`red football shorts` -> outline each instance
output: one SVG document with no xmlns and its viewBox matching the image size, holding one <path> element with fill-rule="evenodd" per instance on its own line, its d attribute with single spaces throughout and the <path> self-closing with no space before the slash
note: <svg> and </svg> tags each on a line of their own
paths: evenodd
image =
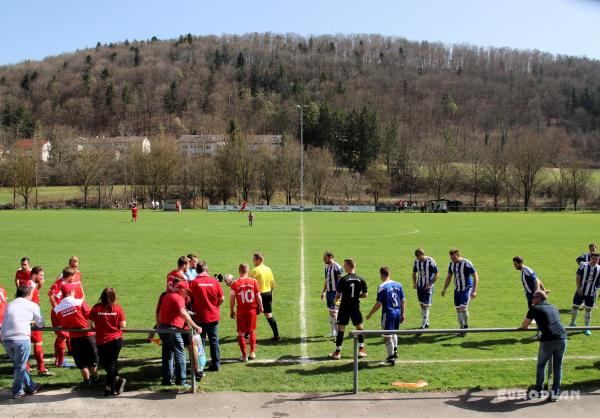
<svg viewBox="0 0 600 418">
<path fill-rule="evenodd" d="M 34 343 L 41 343 L 43 342 L 42 331 L 31 331 L 31 342 Z"/>
<path fill-rule="evenodd" d="M 57 317 L 53 309 L 51 312 L 51 322 L 53 327 L 59 327 L 60 325 Z M 55 334 L 59 337 L 65 337 L 65 338 L 69 337 L 69 333 L 64 331 L 55 331 Z"/>
<path fill-rule="evenodd" d="M 255 309 L 248 311 L 238 311 L 236 316 L 237 320 L 237 329 L 238 333 L 250 333 L 255 331 L 256 327 L 257 311 Z"/>
</svg>

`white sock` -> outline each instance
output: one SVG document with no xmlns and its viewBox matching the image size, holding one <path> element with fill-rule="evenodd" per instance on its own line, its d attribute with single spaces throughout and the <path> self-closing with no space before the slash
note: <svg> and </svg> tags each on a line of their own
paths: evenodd
<svg viewBox="0 0 600 418">
<path fill-rule="evenodd" d="M 591 309 L 587 309 L 586 307 L 584 317 L 585 326 L 589 326 L 591 321 L 592 312 Z"/>
<path fill-rule="evenodd" d="M 459 325 L 459 328 L 463 328 L 463 312 L 461 311 L 457 311 L 457 317 Z"/>
<path fill-rule="evenodd" d="M 386 337 L 385 339 L 386 349 L 387 347 L 388 356 L 393 356 L 394 352 L 394 345 L 393 338 L 391 337 Z"/>
<path fill-rule="evenodd" d="M 463 327 L 468 327 L 469 323 L 469 314 L 468 310 L 465 310 L 463 313 Z"/>
<path fill-rule="evenodd" d="M 421 327 L 425 327 L 428 323 L 429 319 L 429 309 L 427 308 L 422 307 L 421 309 L 422 311 L 422 323 Z"/>
<path fill-rule="evenodd" d="M 398 335 L 393 335 L 393 339 L 394 347 L 394 352 L 396 352 L 398 347 Z"/>
<path fill-rule="evenodd" d="M 571 314 L 571 323 L 574 324 L 575 324 L 578 314 L 578 307 L 573 307 Z"/>
</svg>

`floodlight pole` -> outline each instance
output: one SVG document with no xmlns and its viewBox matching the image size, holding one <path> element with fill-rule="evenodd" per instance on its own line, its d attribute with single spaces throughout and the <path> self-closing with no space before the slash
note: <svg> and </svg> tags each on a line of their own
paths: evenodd
<svg viewBox="0 0 600 418">
<path fill-rule="evenodd" d="M 303 135 L 303 111 L 306 105 L 295 105 L 300 111 L 300 145 L 301 143 L 300 164 L 300 211 L 303 211 L 304 207 L 303 208 L 304 192 L 304 158 Z"/>
</svg>

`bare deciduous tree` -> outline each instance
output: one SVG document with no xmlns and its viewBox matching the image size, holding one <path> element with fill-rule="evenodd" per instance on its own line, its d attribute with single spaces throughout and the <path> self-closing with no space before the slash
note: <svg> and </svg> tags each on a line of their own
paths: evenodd
<svg viewBox="0 0 600 418">
<path fill-rule="evenodd" d="M 68 166 L 72 181 L 78 185 L 83 194 L 84 202 L 83 201 L 84 208 L 87 208 L 88 202 L 88 197 L 90 192 L 93 188 L 98 186 L 100 180 L 103 172 L 110 159 L 110 154 L 103 150 L 90 147 L 86 147 L 77 153 L 75 157 Z"/>
<path fill-rule="evenodd" d="M 511 185 L 523 201 L 524 210 L 528 210 L 532 196 L 539 188 L 544 180 L 543 168 L 547 160 L 547 154 L 543 144 L 538 140 L 534 138 L 527 138 L 522 140 L 511 149 L 510 156 L 510 175 Z"/>
<path fill-rule="evenodd" d="M 266 149 L 260 149 L 257 157 L 258 161 L 257 170 L 257 182 L 260 195 L 260 198 L 264 200 L 268 206 L 270 205 L 273 196 L 277 190 L 279 183 L 277 171 L 277 162 L 274 154 Z"/>
<path fill-rule="evenodd" d="M 321 204 L 322 201 L 328 189 L 332 176 L 332 171 L 334 167 L 334 162 L 332 154 L 327 149 L 310 147 L 305 154 L 306 183 L 310 192 L 313 197 L 313 201 L 315 205 Z"/>
<path fill-rule="evenodd" d="M 381 170 L 374 166 L 372 166 L 365 172 L 365 178 L 367 185 L 367 191 L 373 198 L 375 206 L 377 205 L 382 195 L 389 192 L 390 181 L 388 176 L 386 172 Z"/>
<path fill-rule="evenodd" d="M 299 144 L 290 139 L 284 142 L 283 146 L 277 151 L 277 162 L 280 185 L 286 196 L 286 204 L 291 205 L 292 199 L 297 197 L 299 189 L 300 163 L 300 152 L 301 152 Z"/>
<path fill-rule="evenodd" d="M 430 190 L 435 196 L 437 200 L 440 200 L 446 193 L 450 191 L 455 179 L 456 172 L 451 163 L 449 152 L 446 146 L 435 142 L 434 144 L 430 145 L 428 157 L 426 163 L 428 185 Z"/>
</svg>

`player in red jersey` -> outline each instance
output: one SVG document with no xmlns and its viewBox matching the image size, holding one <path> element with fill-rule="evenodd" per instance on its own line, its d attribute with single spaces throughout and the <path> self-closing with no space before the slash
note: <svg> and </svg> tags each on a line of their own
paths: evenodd
<svg viewBox="0 0 600 418">
<path fill-rule="evenodd" d="M 31 341 L 38 369 L 38 375 L 43 376 L 51 376 L 52 374 L 46 368 L 44 363 L 43 342 L 42 332 L 31 330 Z M 39 292 L 45 281 L 43 268 L 39 266 L 35 266 L 30 271 L 30 279 L 22 284 L 32 288 L 32 302 L 33 302 L 39 305 L 40 301 L 39 296 Z"/>
<path fill-rule="evenodd" d="M 73 352 L 73 356 L 77 367 L 80 369 L 84 384 L 91 385 L 92 381 L 98 380 L 97 369 L 98 356 L 95 338 L 95 333 L 92 331 L 70 331 L 69 334 L 71 341 Z M 61 292 L 63 297 L 59 304 L 52 309 L 55 314 L 61 327 L 73 329 L 82 328 L 88 328 L 88 319 L 90 312 L 89 306 L 81 299 L 75 298 L 76 287 L 71 283 L 66 283 L 61 288 Z"/>
<path fill-rule="evenodd" d="M 24 257 L 20 260 L 21 268 L 16 271 L 15 278 L 15 283 L 16 287 L 27 285 L 26 282 L 28 282 L 31 276 L 31 269 L 29 264 L 30 260 L 26 257 Z"/>
<path fill-rule="evenodd" d="M 262 314 L 263 310 L 262 299 L 259 290 L 258 282 L 255 279 L 248 277 L 249 267 L 247 264 L 240 264 L 239 269 L 240 278 L 231 284 L 230 303 L 230 318 L 236 319 L 237 325 L 238 341 L 242 355 L 240 359 L 243 362 L 256 357 L 255 353 L 256 343 L 256 325 L 257 311 Z M 246 341 L 244 336 L 247 332 L 250 336 L 250 355 L 247 357 Z M 237 315 L 234 310 L 237 301 Z"/>
<path fill-rule="evenodd" d="M 178 268 L 168 273 L 167 278 L 167 290 L 168 292 L 172 291 L 174 286 L 173 282 L 175 278 L 183 280 L 187 282 L 185 272 L 187 271 L 189 263 L 189 259 L 184 256 L 179 257 L 177 264 L 178 264 Z"/>
<path fill-rule="evenodd" d="M 60 276 L 50 288 L 48 292 L 49 301 L 52 308 L 51 315 L 52 326 L 56 327 L 60 326 L 53 308 L 57 306 L 64 296 L 62 292 L 62 287 L 63 285 L 72 281 L 74 274 L 70 268 L 65 268 Z M 56 339 L 54 344 L 55 358 L 55 367 L 70 367 L 71 365 L 65 361 L 65 354 L 69 338 L 68 333 L 63 331 L 55 331 Z"/>
<path fill-rule="evenodd" d="M 133 203 L 131 209 L 131 213 L 132 217 L 131 221 L 134 222 L 136 222 L 138 217 L 138 210 L 137 203 Z"/>
<path fill-rule="evenodd" d="M 72 284 L 75 286 L 75 299 L 85 299 L 85 295 L 83 290 L 81 274 L 78 268 L 79 266 L 79 260 L 77 256 L 72 256 L 69 260 L 69 267 L 73 272 L 73 277 L 70 282 Z"/>
</svg>

